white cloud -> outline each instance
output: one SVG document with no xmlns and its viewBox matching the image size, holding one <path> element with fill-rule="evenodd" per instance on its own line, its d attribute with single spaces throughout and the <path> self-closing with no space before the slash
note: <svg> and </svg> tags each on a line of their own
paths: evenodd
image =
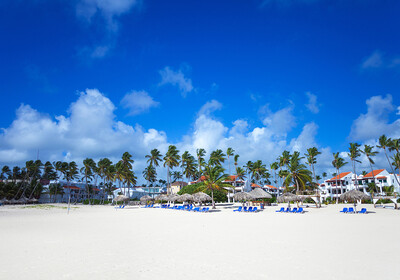
<svg viewBox="0 0 400 280">
<path fill-rule="evenodd" d="M 381 52 L 377 50 L 376 50 L 362 62 L 361 67 L 363 70 L 380 69 L 396 68 L 396 67 L 400 66 L 400 58 L 395 56 L 386 56 Z"/>
<path fill-rule="evenodd" d="M 178 87 L 181 94 L 181 95 L 185 97 L 189 92 L 193 91 L 194 88 L 192 84 L 192 80 L 189 78 L 185 77 L 184 73 L 180 70 L 176 71 L 173 70 L 168 66 L 163 69 L 159 71 L 159 72 L 161 76 L 161 81 L 158 86 L 166 85 L 170 84 L 168 85 L 176 86 Z"/>
<path fill-rule="evenodd" d="M 319 110 L 320 104 L 318 104 L 317 100 L 317 96 L 309 92 L 306 92 L 306 96 L 308 97 L 308 103 L 305 105 L 309 111 L 315 114 L 319 113 Z"/>
<path fill-rule="evenodd" d="M 263 124 L 269 128 L 275 134 L 279 136 L 286 135 L 290 130 L 296 126 L 296 119 L 293 114 L 293 105 L 286 107 L 275 112 L 272 112 L 269 108 L 268 104 L 260 109 L 261 113 L 266 113 L 266 115 L 263 119 Z"/>
<path fill-rule="evenodd" d="M 118 28 L 118 24 L 116 20 L 117 17 L 130 11 L 134 7 L 139 5 L 141 1 L 135 0 L 79 0 L 76 6 L 76 13 L 78 17 L 83 18 L 89 22 L 91 22 L 94 16 L 98 15 L 102 17 L 106 21 L 107 27 L 110 31 L 116 31 Z"/>
<path fill-rule="evenodd" d="M 374 96 L 366 101 L 367 107 L 367 113 L 361 115 L 353 122 L 349 138 L 355 141 L 365 141 L 378 138 L 380 135 L 385 134 L 390 137 L 400 137 L 400 118 L 391 123 L 389 121 L 389 115 L 394 111 L 396 107 L 392 104 L 393 100 L 391 95 L 386 95 L 385 97 L 379 96 Z"/>
<path fill-rule="evenodd" d="M 315 137 L 317 133 L 318 127 L 314 122 L 310 122 L 312 123 L 307 123 L 303 128 L 301 134 L 296 138 L 291 140 L 290 145 L 292 153 L 294 151 L 299 151 L 303 154 L 309 148 L 317 145 L 315 141 Z"/>
<path fill-rule="evenodd" d="M 121 102 L 122 106 L 125 108 L 129 109 L 129 114 L 132 115 L 136 115 L 149 111 L 150 108 L 159 106 L 159 102 L 155 101 L 154 100 L 146 91 L 133 91 L 131 92 L 126 94 L 123 98 Z"/>
<path fill-rule="evenodd" d="M 378 51 L 374 51 L 369 57 L 365 58 L 361 66 L 363 69 L 378 68 L 382 67 L 383 65 L 383 57 L 382 53 Z"/>
<path fill-rule="evenodd" d="M 208 115 L 215 111 L 219 110 L 222 108 L 222 104 L 216 100 L 211 100 L 203 105 L 200 109 L 198 114 L 201 115 Z"/>
</svg>

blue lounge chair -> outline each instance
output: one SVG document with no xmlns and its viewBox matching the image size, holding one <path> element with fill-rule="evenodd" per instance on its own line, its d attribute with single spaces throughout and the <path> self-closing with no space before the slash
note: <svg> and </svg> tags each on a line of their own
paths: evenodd
<svg viewBox="0 0 400 280">
<path fill-rule="evenodd" d="M 284 207 L 281 207 L 281 209 L 276 211 L 277 212 L 284 212 L 285 211 Z"/>
<path fill-rule="evenodd" d="M 247 209 L 245 209 L 245 212 L 251 212 L 253 208 L 254 207 L 250 207 Z"/>
<path fill-rule="evenodd" d="M 283 212 L 287 213 L 290 213 L 290 208 L 289 207 Z"/>
<path fill-rule="evenodd" d="M 199 212 L 206 213 L 204 212 L 209 212 L 209 208 L 207 207 L 206 209 L 205 207 Z"/>
<path fill-rule="evenodd" d="M 244 213 L 245 212 L 249 211 L 248 210 L 246 206 L 243 208 Z"/>
<path fill-rule="evenodd" d="M 344 213 L 348 213 L 348 208 L 342 208 L 344 209 L 341 211 L 339 212 Z"/>
<path fill-rule="evenodd" d="M 197 207 L 192 210 L 194 212 L 200 212 L 200 207 Z"/>
<path fill-rule="evenodd" d="M 255 206 L 254 208 L 250 210 L 249 208 L 249 212 L 257 212 L 258 210 L 257 206 L 256 208 Z"/>
<path fill-rule="evenodd" d="M 351 207 L 349 207 L 348 213 L 355 213 L 354 209 Z"/>
<path fill-rule="evenodd" d="M 304 209 L 301 207 L 300 206 L 296 213 L 305 213 Z"/>
<path fill-rule="evenodd" d="M 296 207 L 294 208 L 290 211 L 288 212 L 291 213 L 296 213 L 297 212 L 297 208 Z"/>
<path fill-rule="evenodd" d="M 241 205 L 238 209 L 232 211 L 237 212 L 241 212 L 243 208 Z"/>
<path fill-rule="evenodd" d="M 360 211 L 357 213 L 363 214 L 367 214 L 367 209 L 366 208 L 362 208 L 361 211 Z"/>
</svg>

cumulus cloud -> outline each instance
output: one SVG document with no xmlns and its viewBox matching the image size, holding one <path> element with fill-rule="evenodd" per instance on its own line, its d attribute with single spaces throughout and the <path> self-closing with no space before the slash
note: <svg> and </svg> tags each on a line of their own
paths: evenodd
<svg viewBox="0 0 400 280">
<path fill-rule="evenodd" d="M 201 115 L 208 115 L 215 111 L 219 110 L 222 108 L 222 104 L 216 100 L 212 100 L 210 101 L 205 103 L 200 109 L 198 114 Z"/>
<path fill-rule="evenodd" d="M 370 98 L 366 101 L 367 107 L 367 113 L 361 115 L 353 122 L 350 133 L 349 138 L 355 141 L 365 141 L 378 138 L 380 135 L 385 134 L 390 137 L 400 137 L 400 119 L 397 119 L 393 122 L 389 122 L 389 115 L 397 108 L 392 104 L 393 100 L 391 95 L 386 95 L 385 97 L 381 96 L 374 96 Z"/>
<path fill-rule="evenodd" d="M 121 101 L 122 106 L 125 108 L 129 109 L 129 115 L 136 115 L 149 111 L 150 108 L 159 106 L 159 102 L 155 101 L 154 100 L 146 91 L 133 91 L 131 92 L 126 94 Z"/>
<path fill-rule="evenodd" d="M 306 92 L 306 95 L 308 99 L 308 103 L 305 105 L 307 109 L 311 112 L 315 114 L 319 113 L 319 110 L 320 104 L 318 104 L 317 100 L 317 96 L 309 92 Z"/>
<path fill-rule="evenodd" d="M 399 66 L 400 64 L 400 58 L 395 56 L 386 56 L 380 51 L 376 50 L 369 56 L 364 59 L 361 65 L 361 69 L 363 70 L 382 69 L 394 68 Z"/>
<path fill-rule="evenodd" d="M 191 92 L 194 88 L 192 84 L 192 80 L 189 78 L 185 77 L 185 75 L 182 71 L 181 69 L 177 71 L 172 70 L 171 68 L 167 66 L 163 69 L 159 71 L 159 72 L 161 76 L 161 81 L 158 86 L 168 85 L 177 86 L 182 96 L 186 97 L 187 93 Z"/>
<path fill-rule="evenodd" d="M 76 12 L 77 16 L 91 22 L 93 18 L 97 15 L 103 18 L 106 22 L 108 29 L 112 31 L 116 31 L 118 27 L 118 22 L 117 24 L 116 18 L 130 11 L 134 7 L 141 3 L 139 0 L 78 0 L 76 7 Z"/>
<path fill-rule="evenodd" d="M 262 121 L 264 125 L 268 127 L 274 134 L 279 135 L 285 135 L 293 129 L 296 125 L 296 119 L 293 114 L 293 109 L 294 109 L 293 105 L 288 106 L 273 113 L 269 108 L 269 103 L 260 109 L 261 114 L 265 114 L 265 115 Z"/>
</svg>

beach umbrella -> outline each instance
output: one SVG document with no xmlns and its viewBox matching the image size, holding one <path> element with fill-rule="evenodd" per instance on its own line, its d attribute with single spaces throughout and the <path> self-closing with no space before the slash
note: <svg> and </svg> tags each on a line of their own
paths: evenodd
<svg viewBox="0 0 400 280">
<path fill-rule="evenodd" d="M 157 196 L 153 199 L 156 201 L 168 201 L 168 196 L 163 194 Z"/>
<path fill-rule="evenodd" d="M 288 207 L 290 207 L 290 202 L 292 201 L 297 202 L 302 201 L 302 198 L 300 196 L 290 193 L 284 193 L 282 196 L 278 197 L 277 201 L 280 203 L 284 202 L 288 202 Z"/>
<path fill-rule="evenodd" d="M 0 203 L 3 204 L 7 204 L 9 201 L 5 198 L 4 198 L 0 200 Z"/>
<path fill-rule="evenodd" d="M 184 194 L 180 196 L 176 199 L 176 200 L 180 202 L 191 201 L 195 200 L 194 199 L 192 195 L 188 194 Z"/>
<path fill-rule="evenodd" d="M 200 192 L 193 194 L 193 201 L 197 202 L 201 203 L 199 202 L 211 201 L 212 199 L 209 195 L 203 192 Z"/>
<path fill-rule="evenodd" d="M 175 201 L 181 196 L 177 194 L 173 194 L 166 196 L 168 197 L 168 201 L 176 202 Z"/>
<path fill-rule="evenodd" d="M 233 196 L 236 201 L 242 201 L 242 202 L 254 199 L 256 198 L 251 194 L 246 192 L 239 192 L 235 194 L 233 195 L 235 196 Z"/>
<path fill-rule="evenodd" d="M 354 207 L 356 207 L 357 203 L 357 201 L 360 201 L 370 199 L 370 196 L 369 196 L 362 192 L 357 190 L 350 190 L 352 191 L 348 191 L 340 196 L 340 200 L 344 201 L 353 202 L 354 202 Z"/>
<path fill-rule="evenodd" d="M 36 203 L 39 201 L 35 198 L 32 198 L 28 200 L 28 203 Z"/>
<path fill-rule="evenodd" d="M 124 195 L 119 195 L 113 200 L 116 202 L 124 201 L 128 201 L 129 199 L 130 198 Z"/>
<path fill-rule="evenodd" d="M 147 201 L 150 201 L 155 199 L 148 195 L 144 195 L 146 196 L 142 196 L 140 199 L 141 203 L 143 202 L 147 203 Z"/>
<path fill-rule="evenodd" d="M 20 204 L 26 204 L 28 202 L 28 198 L 27 198 L 24 196 L 21 197 L 16 201 Z"/>
<path fill-rule="evenodd" d="M 272 198 L 272 196 L 271 195 L 260 188 L 255 188 L 255 189 L 248 193 L 251 194 L 254 198 L 261 199 L 268 198 Z"/>
</svg>

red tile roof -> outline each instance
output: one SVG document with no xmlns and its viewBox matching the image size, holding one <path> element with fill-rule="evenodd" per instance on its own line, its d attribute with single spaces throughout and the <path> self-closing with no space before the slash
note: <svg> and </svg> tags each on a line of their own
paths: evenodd
<svg viewBox="0 0 400 280">
<path fill-rule="evenodd" d="M 373 176 L 375 176 L 379 174 L 386 169 L 380 169 L 378 170 L 374 170 L 371 172 L 365 175 L 363 178 L 373 178 Z"/>
<path fill-rule="evenodd" d="M 97 188 L 93 188 L 94 191 L 99 191 L 101 190 Z"/>
<path fill-rule="evenodd" d="M 227 176 L 230 177 L 225 181 L 235 181 L 235 179 L 239 176 L 235 175 L 229 175 L 231 176 Z"/>
<path fill-rule="evenodd" d="M 352 172 L 345 172 L 341 173 L 337 176 L 334 177 L 329 180 L 326 181 L 333 181 L 340 180 L 347 175 L 351 173 Z"/>
<path fill-rule="evenodd" d="M 251 187 L 256 188 L 262 188 L 258 185 L 253 183 L 252 182 Z"/>
<path fill-rule="evenodd" d="M 80 190 L 80 188 L 75 186 L 64 186 L 62 187 L 67 188 L 75 190 Z"/>
<path fill-rule="evenodd" d="M 265 185 L 265 187 L 274 189 L 278 189 L 274 186 L 270 185 Z"/>
<path fill-rule="evenodd" d="M 376 179 L 386 179 L 388 177 L 384 176 L 378 176 L 380 177 L 376 177 Z"/>
</svg>

